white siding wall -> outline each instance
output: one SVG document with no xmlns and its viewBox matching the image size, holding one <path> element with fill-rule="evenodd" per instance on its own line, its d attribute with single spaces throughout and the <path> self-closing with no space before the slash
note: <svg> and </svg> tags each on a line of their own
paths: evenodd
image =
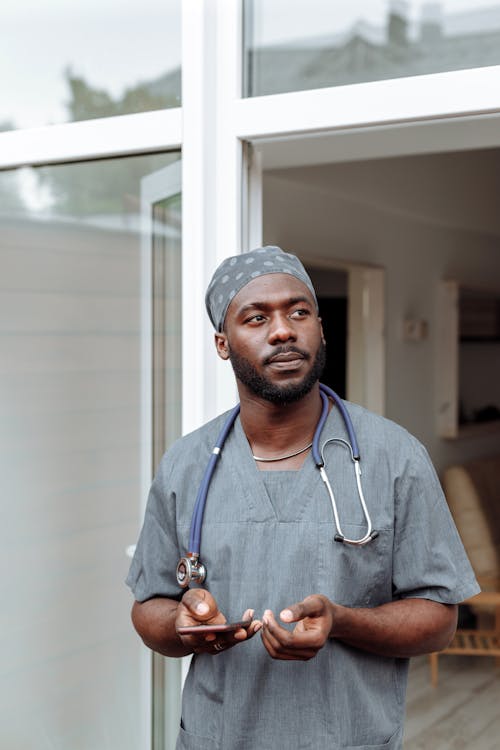
<svg viewBox="0 0 500 750">
<path fill-rule="evenodd" d="M 0 743 L 3 748 L 50 748 L 54 750 L 139 747 L 141 645 L 130 624 L 130 596 L 123 582 L 128 568 L 125 547 L 137 538 L 140 472 L 139 420 L 140 400 L 140 243 L 137 235 L 91 229 L 69 223 L 2 222 L 0 321 L 0 454 L 2 485 L 0 548 L 3 605 L 0 632 Z"/>
</svg>

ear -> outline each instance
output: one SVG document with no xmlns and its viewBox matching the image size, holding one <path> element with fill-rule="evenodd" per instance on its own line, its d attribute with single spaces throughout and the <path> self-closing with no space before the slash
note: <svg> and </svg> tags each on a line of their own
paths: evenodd
<svg viewBox="0 0 500 750">
<path fill-rule="evenodd" d="M 229 348 L 227 338 L 227 336 L 224 332 L 220 333 L 216 332 L 214 336 L 215 344 L 217 352 L 220 358 L 224 360 L 229 360 Z"/>
<path fill-rule="evenodd" d="M 320 325 L 320 329 L 322 342 L 325 346 L 326 345 L 326 341 L 322 325 L 322 320 L 323 319 L 319 318 L 318 319 Z"/>
</svg>

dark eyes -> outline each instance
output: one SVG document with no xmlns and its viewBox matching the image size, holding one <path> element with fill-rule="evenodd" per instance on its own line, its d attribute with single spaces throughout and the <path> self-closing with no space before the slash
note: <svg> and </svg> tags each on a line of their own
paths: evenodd
<svg viewBox="0 0 500 750">
<path fill-rule="evenodd" d="M 298 308 L 300 309 L 293 310 L 290 314 L 289 317 L 293 319 L 301 319 L 306 317 L 310 315 L 310 311 L 307 309 Z M 257 324 L 265 321 L 266 317 L 265 315 L 259 313 L 251 316 L 244 320 L 244 324 L 250 324 L 254 323 Z"/>
<path fill-rule="evenodd" d="M 264 320 L 264 316 L 260 314 L 258 314 L 252 316 L 246 320 L 244 321 L 247 323 L 258 323 L 263 321 Z"/>
</svg>

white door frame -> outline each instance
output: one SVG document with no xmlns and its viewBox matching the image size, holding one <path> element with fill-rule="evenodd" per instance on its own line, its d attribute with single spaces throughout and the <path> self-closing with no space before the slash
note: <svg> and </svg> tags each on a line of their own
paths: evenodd
<svg viewBox="0 0 500 750">
<path fill-rule="evenodd" d="M 141 179 L 141 339 L 141 515 L 144 514 L 148 492 L 151 484 L 152 456 L 152 334 L 152 298 L 153 294 L 152 279 L 152 248 L 151 239 L 154 227 L 152 209 L 157 202 L 170 198 L 181 193 L 181 161 L 179 160 L 146 176 Z"/>
<path fill-rule="evenodd" d="M 152 274 L 152 239 L 154 231 L 153 206 L 160 201 L 170 198 L 181 193 L 182 165 L 180 159 L 146 176 L 141 179 L 141 374 L 141 464 L 140 518 L 143 518 L 152 477 L 153 445 L 152 437 L 153 425 L 152 415 L 153 411 L 152 374 L 153 357 L 152 342 L 153 331 L 152 308 L 153 291 Z M 165 676 L 163 658 L 153 654 L 149 649 L 144 647 L 141 660 L 141 742 L 143 748 L 155 748 L 164 743 L 165 723 L 163 713 L 166 701 L 165 690 Z M 172 678 L 177 684 L 179 692 L 181 687 L 181 675 L 179 670 L 178 678 Z M 157 709 L 152 706 L 162 706 L 159 719 Z M 172 736 L 167 743 L 172 747 L 174 740 Z M 185 311 L 181 308 L 181 322 Z M 160 695 L 153 695 L 153 691 L 159 691 Z"/>
</svg>

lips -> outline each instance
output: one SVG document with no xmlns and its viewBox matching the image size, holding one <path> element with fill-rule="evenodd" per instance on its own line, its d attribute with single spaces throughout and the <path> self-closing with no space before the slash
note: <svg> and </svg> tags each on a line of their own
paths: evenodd
<svg viewBox="0 0 500 750">
<path fill-rule="evenodd" d="M 264 363 L 266 365 L 272 370 L 279 372 L 290 372 L 300 370 L 305 362 L 309 359 L 307 353 L 294 349 L 280 349 L 266 359 Z"/>
<path fill-rule="evenodd" d="M 264 365 L 280 363 L 294 362 L 300 360 L 308 360 L 309 356 L 307 352 L 301 350 L 296 347 L 284 346 L 276 348 L 274 352 L 263 361 Z"/>
<path fill-rule="evenodd" d="M 291 352 L 277 354 L 269 358 L 267 362 L 271 363 L 288 362 L 292 362 L 298 360 L 304 359 L 303 355 L 299 353 L 291 351 Z"/>
</svg>

